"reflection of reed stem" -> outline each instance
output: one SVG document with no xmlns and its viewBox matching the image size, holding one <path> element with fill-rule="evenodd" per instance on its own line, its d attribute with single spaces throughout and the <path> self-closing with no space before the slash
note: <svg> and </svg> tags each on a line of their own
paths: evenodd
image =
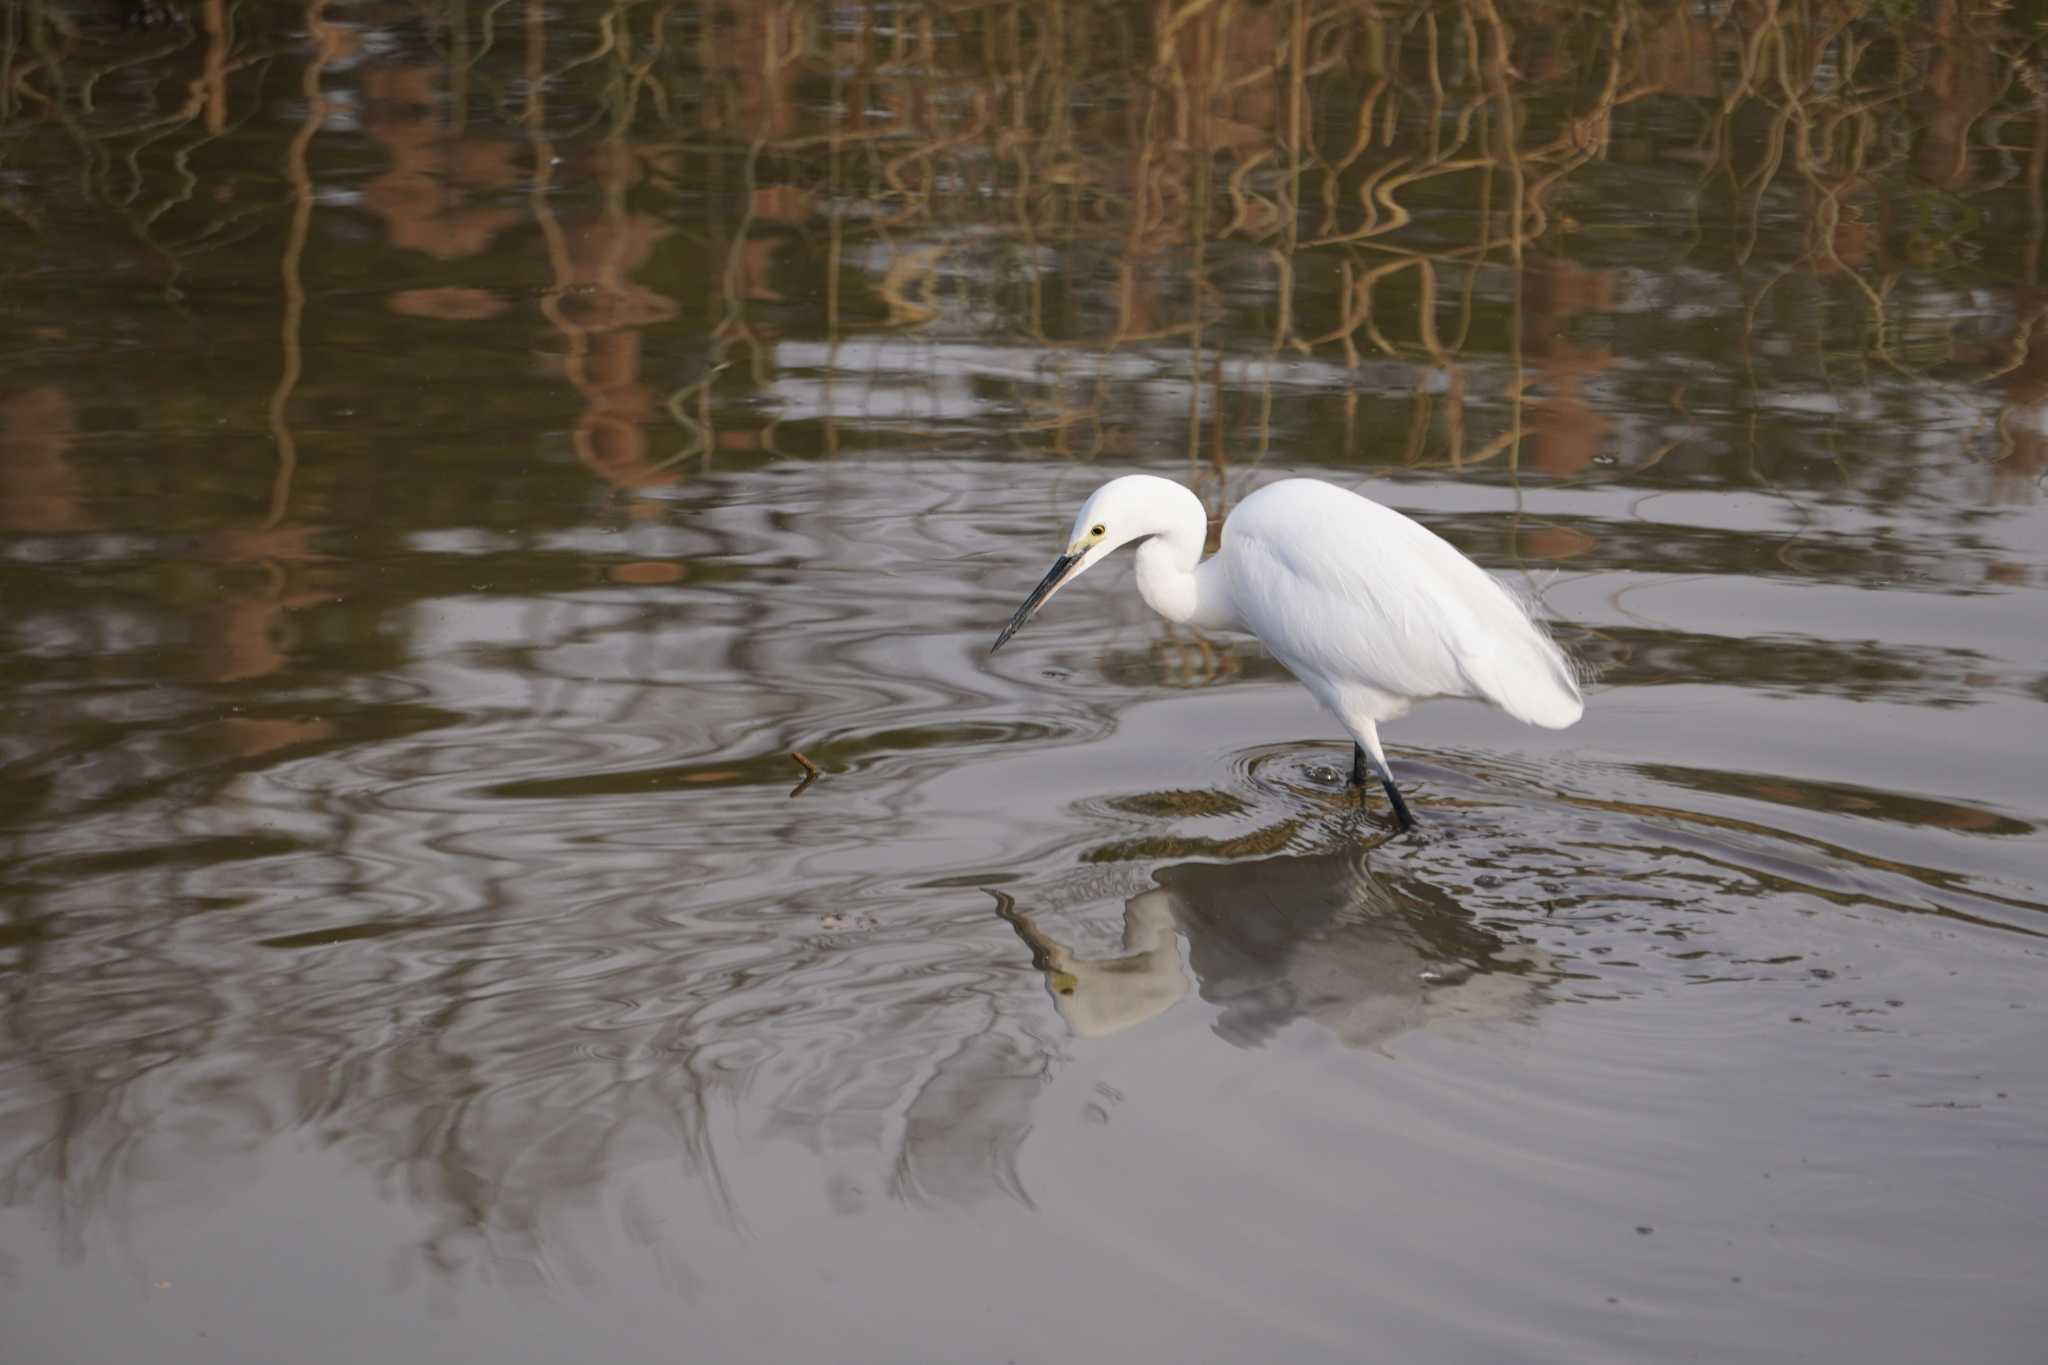
<svg viewBox="0 0 2048 1365">
<path fill-rule="evenodd" d="M 314 187 L 308 164 L 309 147 L 326 119 L 327 107 L 321 92 L 321 81 L 331 48 L 331 35 L 324 22 L 325 0 L 306 0 L 304 25 L 312 46 L 301 84 L 307 112 L 287 149 L 285 172 L 291 191 L 292 213 L 279 268 L 284 302 L 280 330 L 282 369 L 268 406 L 268 422 L 279 459 L 263 528 L 272 530 L 285 518 L 297 463 L 296 441 L 287 421 L 287 408 L 303 370 L 302 331 L 306 297 L 301 271 L 314 205 Z"/>
<path fill-rule="evenodd" d="M 546 0 L 526 0 L 525 29 L 525 124 L 532 163 L 528 199 L 531 212 L 540 230 L 554 285 L 542 294 L 540 306 L 543 313 L 565 340 L 564 374 L 589 405 L 600 401 L 591 389 L 586 372 L 588 333 L 566 315 L 561 302 L 575 280 L 564 233 L 548 199 L 556 156 L 546 128 Z M 578 446 L 578 458 L 595 470 L 595 459 L 586 442 Z"/>
<path fill-rule="evenodd" d="M 448 7 L 451 44 L 447 64 L 447 81 L 449 93 L 448 134 L 451 141 L 460 141 L 466 132 L 471 66 L 468 0 L 444 0 Z"/>
<path fill-rule="evenodd" d="M 1509 393 L 1511 407 L 1508 442 L 1508 467 L 1518 469 L 1525 379 L 1523 360 L 1525 178 L 1520 155 L 1518 109 L 1507 84 L 1509 41 L 1494 0 L 1481 0 L 1493 40 L 1493 50 L 1485 68 L 1495 102 L 1500 106 L 1500 135 L 1510 183 L 1509 252 L 1511 271 L 1511 314 L 1509 327 L 1511 374 Z"/>
<path fill-rule="evenodd" d="M 0 5 L 0 118 L 12 119 L 17 111 L 16 99 L 17 61 L 21 35 L 18 26 L 22 17 L 22 7 L 12 4 Z"/>
<path fill-rule="evenodd" d="M 202 10 L 202 28 L 207 37 L 202 82 L 206 92 L 205 111 L 205 128 L 211 134 L 217 136 L 225 130 L 227 119 L 227 107 L 225 69 L 230 40 L 225 0 L 206 0 Z"/>
<path fill-rule="evenodd" d="M 2027 170 L 2029 233 L 2024 261 L 2024 279 L 2029 288 L 2040 285 L 2040 262 L 2044 236 L 2048 236 L 2048 211 L 2044 211 L 2044 169 L 2048 169 L 2048 100 L 2043 100 L 2035 110 L 2033 142 Z"/>
</svg>

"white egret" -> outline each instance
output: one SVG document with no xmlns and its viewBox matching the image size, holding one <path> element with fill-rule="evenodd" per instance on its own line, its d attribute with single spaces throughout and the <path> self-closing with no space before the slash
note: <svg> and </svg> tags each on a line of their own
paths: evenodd
<svg viewBox="0 0 2048 1365">
<path fill-rule="evenodd" d="M 1441 538 L 1407 516 L 1333 484 L 1305 477 L 1279 481 L 1251 493 L 1226 518 L 1219 553 L 1202 561 L 1207 528 L 1206 510 L 1194 493 L 1169 479 L 1137 474 L 1111 480 L 1093 493 L 1074 521 L 1067 548 L 1003 629 L 991 650 L 999 649 L 1058 590 L 1124 544 L 1137 542 L 1136 577 L 1142 599 L 1169 622 L 1254 635 L 1339 720 L 1355 742 L 1350 786 L 1365 788 L 1368 763 L 1376 771 L 1403 832 L 1415 823 L 1385 760 L 1377 727 L 1421 700 L 1446 696 L 1487 701 L 1523 722 L 1559 729 L 1579 720 L 1584 706 L 1571 663 L 1507 588 Z"/>
</svg>

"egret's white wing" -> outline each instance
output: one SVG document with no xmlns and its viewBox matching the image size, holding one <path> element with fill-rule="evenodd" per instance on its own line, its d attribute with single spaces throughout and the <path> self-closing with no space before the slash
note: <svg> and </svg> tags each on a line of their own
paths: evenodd
<svg viewBox="0 0 2048 1365">
<path fill-rule="evenodd" d="M 1395 715 L 1406 701 L 1435 696 L 1467 696 L 1489 701 L 1526 722 L 1558 728 L 1576 722 L 1583 708 L 1569 662 L 1502 585 L 1421 524 L 1367 499 L 1319 480 L 1298 479 L 1268 485 L 1244 500 L 1227 521 L 1222 544 L 1238 615 L 1280 661 L 1340 712 L 1349 704 Z"/>
</svg>

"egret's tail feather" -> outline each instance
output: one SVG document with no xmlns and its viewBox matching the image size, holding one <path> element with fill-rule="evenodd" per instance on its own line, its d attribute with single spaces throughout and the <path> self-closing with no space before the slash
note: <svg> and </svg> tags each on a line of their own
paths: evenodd
<svg viewBox="0 0 2048 1365">
<path fill-rule="evenodd" d="M 1542 631 L 1541 626 L 1532 622 L 1529 644 L 1525 666 L 1527 674 L 1521 685 L 1507 689 L 1512 704 L 1504 704 L 1504 709 L 1521 721 L 1549 728 L 1565 728 L 1577 722 L 1583 714 L 1584 705 L 1575 669 L 1566 653 Z"/>
<path fill-rule="evenodd" d="M 1512 623 L 1497 619 L 1487 638 L 1492 647 L 1461 659 L 1461 665 L 1476 691 L 1518 720 L 1547 728 L 1565 728 L 1579 721 L 1584 709 L 1577 670 L 1567 653 L 1552 639 L 1527 600 L 1502 584 L 1506 597 L 1519 618 Z"/>
</svg>

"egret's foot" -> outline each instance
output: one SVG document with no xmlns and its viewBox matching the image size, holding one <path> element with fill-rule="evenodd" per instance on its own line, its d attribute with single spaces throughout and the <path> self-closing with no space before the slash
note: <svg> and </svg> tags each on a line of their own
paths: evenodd
<svg viewBox="0 0 2048 1365">
<path fill-rule="evenodd" d="M 1359 847 L 1368 851 L 1399 843 L 1406 846 L 1418 846 L 1428 841 L 1429 835 L 1419 824 L 1403 826 L 1394 820 L 1382 818 L 1377 811 L 1360 810 L 1354 837 Z"/>
<path fill-rule="evenodd" d="M 1394 828 L 1392 833 L 1405 834 L 1418 830 L 1419 825 L 1400 793 L 1391 782 L 1384 782 L 1382 786 L 1391 804 Z M 1347 783 L 1346 792 L 1354 793 L 1358 808 L 1362 812 L 1370 809 L 1373 803 L 1369 783 Z"/>
</svg>

